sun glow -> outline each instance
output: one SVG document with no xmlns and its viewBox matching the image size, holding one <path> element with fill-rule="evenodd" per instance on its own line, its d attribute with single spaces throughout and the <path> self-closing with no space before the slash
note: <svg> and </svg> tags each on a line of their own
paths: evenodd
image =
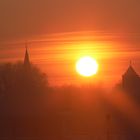
<svg viewBox="0 0 140 140">
<path fill-rule="evenodd" d="M 96 74 L 98 70 L 98 64 L 96 60 L 89 56 L 85 56 L 87 57 L 82 57 L 81 59 L 77 61 L 76 66 L 76 70 L 79 74 L 83 76 L 88 77 L 92 76 Z"/>
</svg>

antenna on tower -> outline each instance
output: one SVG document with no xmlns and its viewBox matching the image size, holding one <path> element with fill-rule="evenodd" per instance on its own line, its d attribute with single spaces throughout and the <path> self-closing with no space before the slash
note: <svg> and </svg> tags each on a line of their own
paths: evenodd
<svg viewBox="0 0 140 140">
<path fill-rule="evenodd" d="M 27 51 L 28 47 L 28 41 L 26 41 L 25 44 L 25 48 Z"/>
<path fill-rule="evenodd" d="M 132 60 L 130 60 L 130 67 L 132 64 Z"/>
</svg>

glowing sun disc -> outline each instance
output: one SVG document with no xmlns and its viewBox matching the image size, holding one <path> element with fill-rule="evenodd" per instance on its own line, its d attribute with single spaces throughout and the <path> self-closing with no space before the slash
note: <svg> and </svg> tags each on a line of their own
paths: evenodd
<svg viewBox="0 0 140 140">
<path fill-rule="evenodd" d="M 87 56 L 86 57 L 82 57 L 81 59 L 77 61 L 76 66 L 76 71 L 81 75 L 87 77 L 89 77 L 96 74 L 98 70 L 98 64 L 96 60 L 91 57 Z"/>
</svg>

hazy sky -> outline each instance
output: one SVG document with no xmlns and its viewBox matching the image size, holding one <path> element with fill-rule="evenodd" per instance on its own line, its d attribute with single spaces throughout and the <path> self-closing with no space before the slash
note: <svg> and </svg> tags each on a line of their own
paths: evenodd
<svg viewBox="0 0 140 140">
<path fill-rule="evenodd" d="M 140 5 L 140 0 L 0 0 L 0 40 L 5 39 L 21 37 L 28 37 L 41 34 L 46 34 L 60 32 L 64 32 L 84 30 L 104 30 L 108 32 L 135 33 L 140 34 Z"/>
<path fill-rule="evenodd" d="M 100 77 L 105 77 L 106 81 L 112 81 L 109 79 L 117 79 L 115 82 L 121 78 L 121 74 L 126 70 L 130 60 L 133 60 L 136 68 L 140 72 L 140 27 L 140 0 L 0 0 L 0 61 L 10 61 L 23 60 L 24 52 L 24 43 L 27 39 L 29 42 L 29 48 L 31 56 L 33 62 L 39 65 L 45 71 L 46 71 L 52 81 L 69 81 L 69 79 L 73 80 L 76 74 L 75 73 L 74 65 L 79 56 L 90 54 L 97 58 L 100 63 Z M 15 43 L 8 44 L 13 41 Z"/>
</svg>

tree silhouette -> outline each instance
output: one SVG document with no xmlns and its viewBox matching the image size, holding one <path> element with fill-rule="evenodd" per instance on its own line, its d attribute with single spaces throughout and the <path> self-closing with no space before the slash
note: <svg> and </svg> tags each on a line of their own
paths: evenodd
<svg viewBox="0 0 140 140">
<path fill-rule="evenodd" d="M 1 64 L 0 67 L 0 99 L 3 103 L 2 107 L 3 106 L 4 106 L 8 109 L 4 109 L 10 114 L 27 114 L 36 113 L 37 115 L 37 110 L 39 110 L 40 105 L 41 101 L 41 97 L 42 99 L 45 92 L 46 94 L 48 87 L 48 83 L 46 75 L 39 70 L 38 68 L 33 65 L 32 64 L 29 68 L 25 67 L 24 66 L 22 63 L 18 63 L 14 64 L 9 63 L 7 64 Z"/>
<path fill-rule="evenodd" d="M 42 101 L 48 91 L 49 87 L 47 78 L 45 74 L 41 72 L 38 68 L 31 64 L 30 67 L 25 67 L 23 63 L 20 62 L 15 64 L 9 63 L 0 65 L 0 118 L 0 122 L 1 126 L 0 131 L 0 137 L 9 137 L 15 139 L 14 135 L 15 136 L 28 136 L 38 132 L 36 129 L 38 129 L 39 119 L 42 112 L 43 105 Z"/>
<path fill-rule="evenodd" d="M 32 94 L 37 93 L 44 89 L 48 86 L 48 82 L 45 74 L 41 72 L 40 71 L 38 68 L 32 65 L 28 68 L 24 67 L 25 66 L 21 63 L 12 64 L 8 63 L 9 64 L 1 64 L 0 67 L 0 88 L 1 94 L 20 94 Z"/>
</svg>

